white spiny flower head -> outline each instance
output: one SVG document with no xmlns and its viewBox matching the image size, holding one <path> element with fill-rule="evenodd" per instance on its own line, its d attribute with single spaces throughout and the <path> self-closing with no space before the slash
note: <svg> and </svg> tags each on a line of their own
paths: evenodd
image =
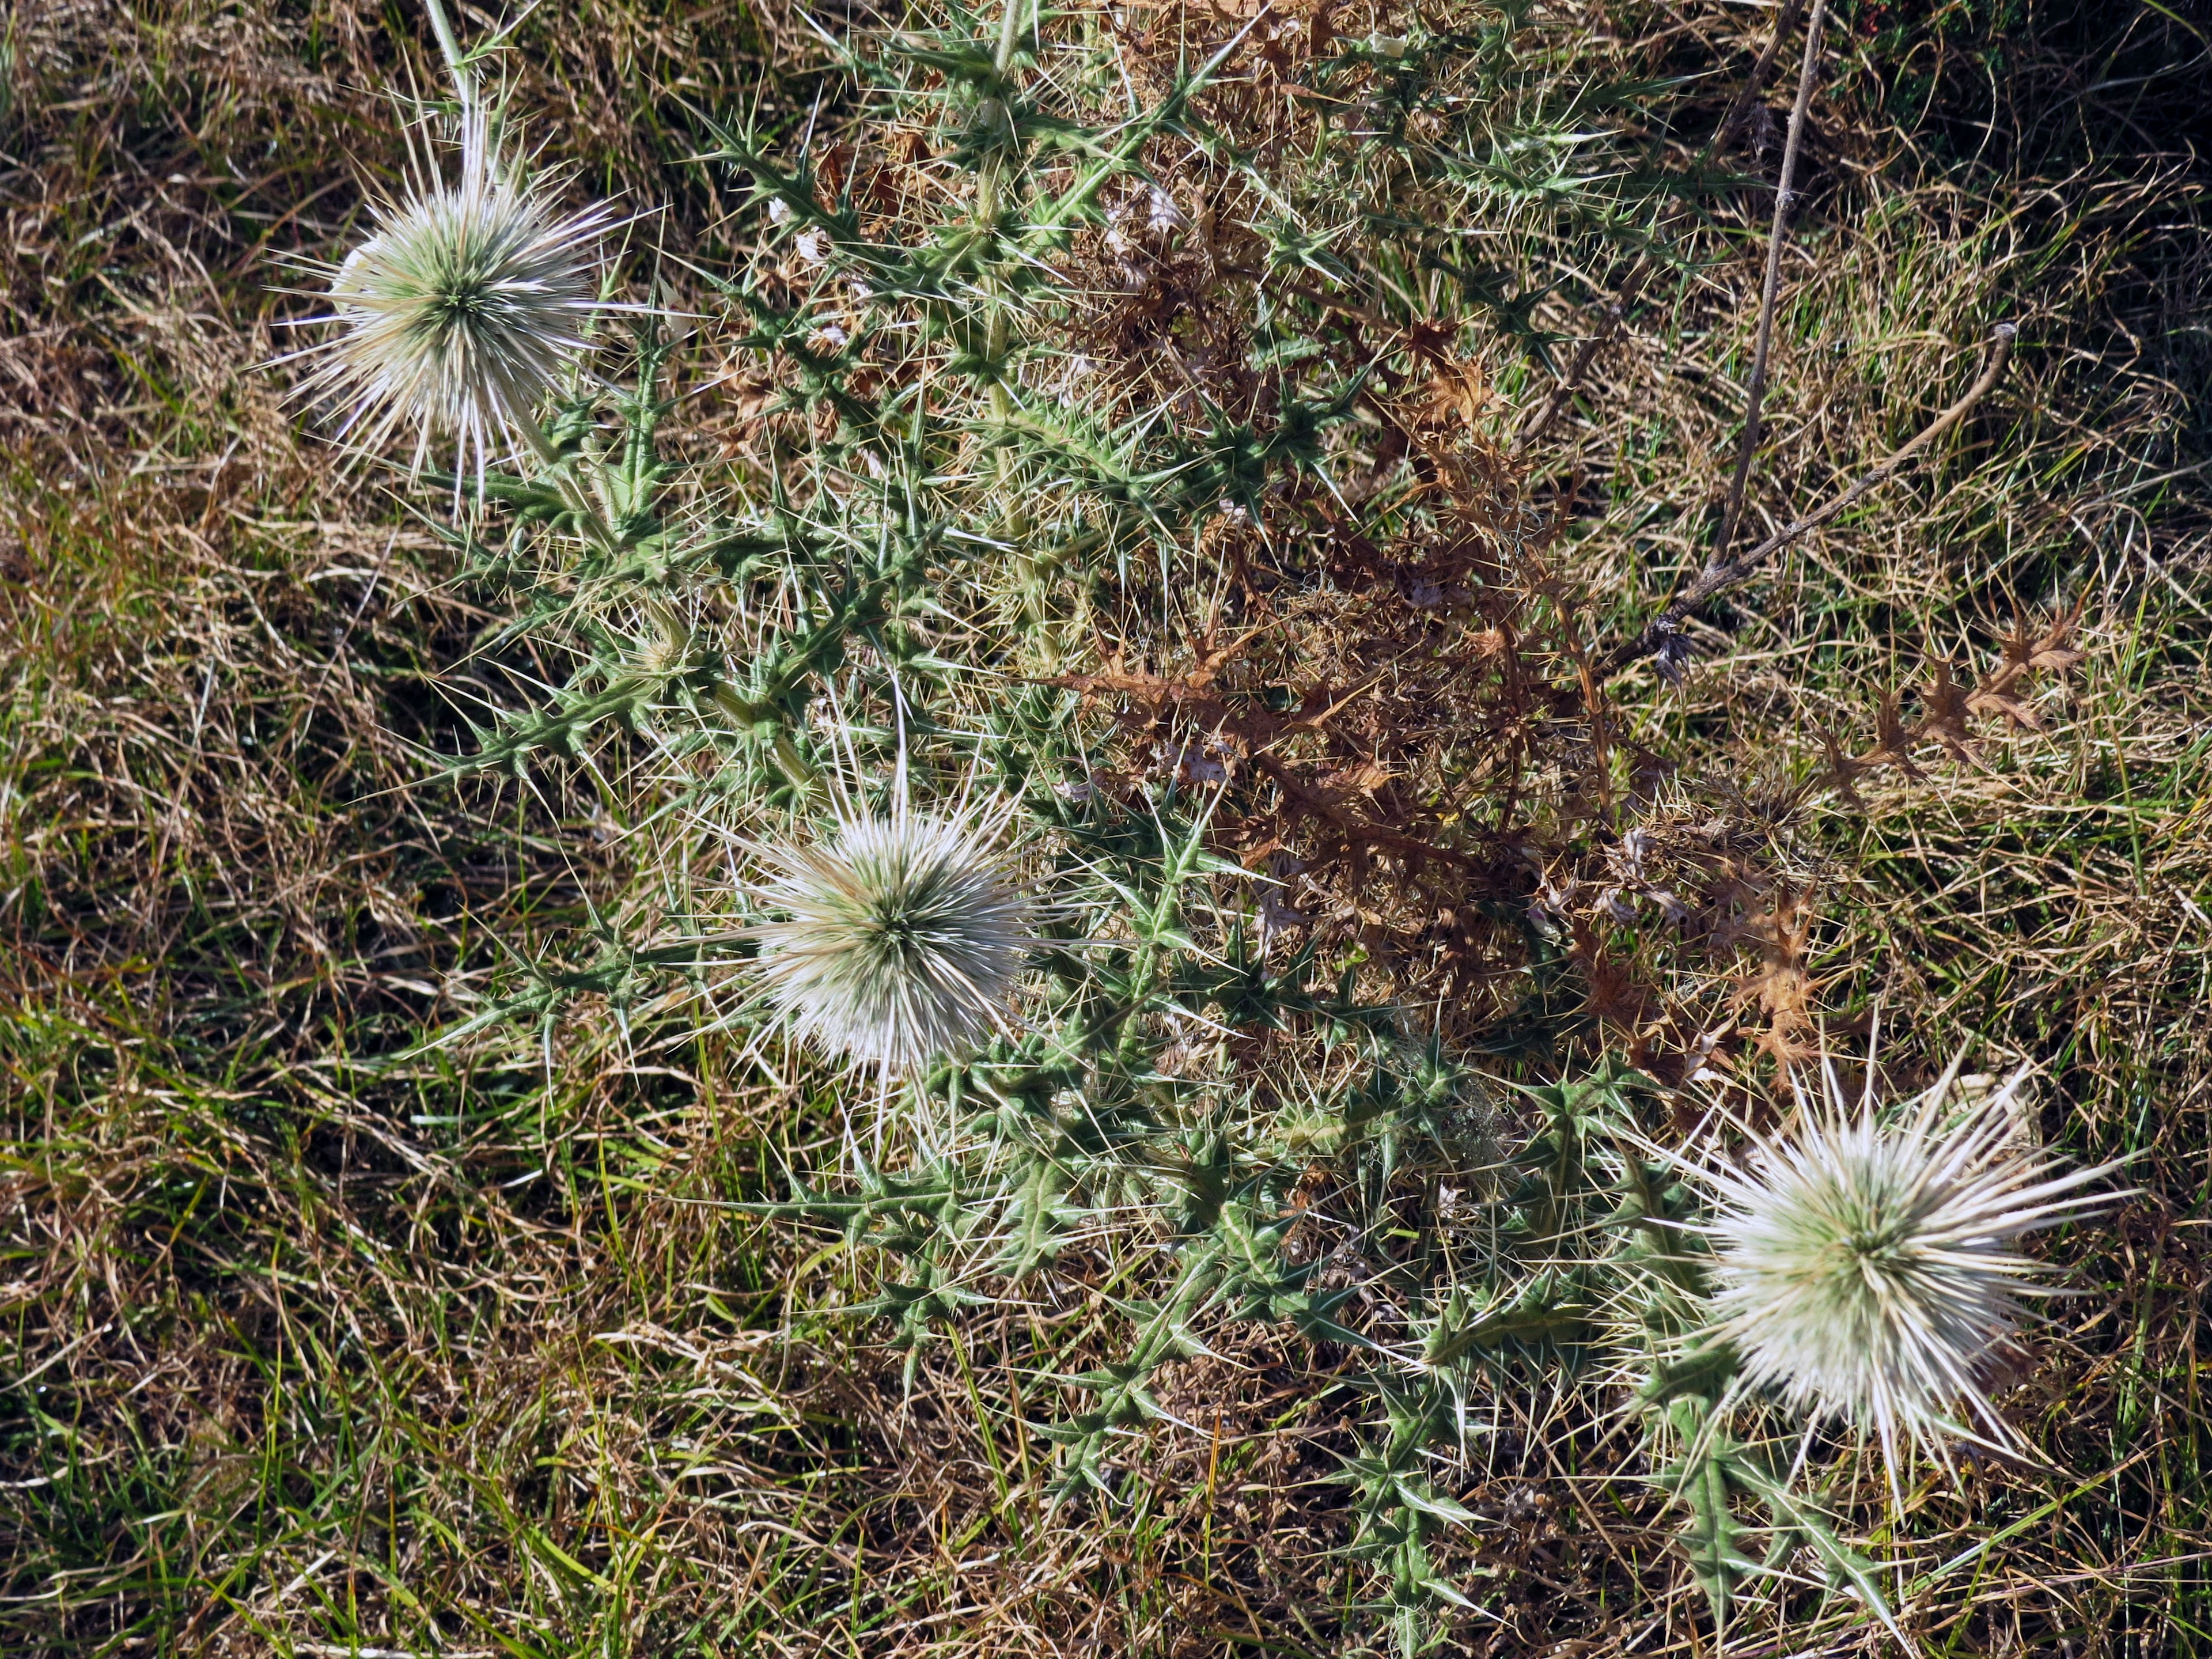
<svg viewBox="0 0 2212 1659">
<path fill-rule="evenodd" d="M 483 110 L 470 106 L 462 117 L 455 178 L 417 177 L 403 199 L 375 207 L 374 233 L 328 272 L 331 312 L 311 321 L 335 325 L 336 333 L 306 353 L 319 359 L 306 389 L 345 408 L 341 432 L 360 429 L 366 445 L 379 447 L 395 429 L 413 429 L 418 469 L 435 438 L 454 441 L 458 476 L 473 453 L 479 470 L 499 440 L 529 434 L 538 406 L 589 347 L 580 325 L 599 307 L 598 243 L 611 222 L 604 205 L 567 215 L 495 145 Z"/>
<path fill-rule="evenodd" d="M 902 799 L 885 815 L 848 814 L 834 836 L 811 847 L 768 852 L 780 870 L 757 896 L 785 917 L 750 929 L 760 945 L 758 971 L 766 994 L 803 1037 L 834 1054 L 889 1074 L 912 1071 L 938 1054 L 977 1039 L 1001 1023 L 1029 952 L 1037 942 L 1036 907 L 994 851 L 1006 816 L 964 807 L 945 817 L 912 811 Z"/>
<path fill-rule="evenodd" d="M 1776 1138 L 1757 1138 L 1741 1168 L 1710 1157 L 1683 1166 L 1716 1202 L 1717 1216 L 1706 1229 L 1715 1248 L 1716 1322 L 1709 1335 L 1732 1343 L 1742 1358 L 1741 1383 L 1776 1390 L 1786 1406 L 1816 1420 L 1839 1418 L 1880 1439 L 1895 1485 L 1899 1431 L 1941 1458 L 1943 1431 L 1981 1438 L 1952 1415 L 1964 1403 L 2000 1445 L 2021 1444 L 1984 1391 L 1998 1359 L 2017 1352 L 2022 1297 L 2051 1294 L 2028 1283 L 2037 1265 L 2013 1247 L 2025 1233 L 2088 1213 L 2118 1195 L 2078 1191 L 2114 1165 L 2058 1174 L 2051 1160 L 2012 1144 L 2025 1069 L 1964 1110 L 1946 1111 L 1955 1066 L 1900 1123 L 1884 1125 L 1869 1094 L 1851 1110 L 1830 1066 L 1824 1103 L 1801 1100 L 1795 1123 Z"/>
</svg>

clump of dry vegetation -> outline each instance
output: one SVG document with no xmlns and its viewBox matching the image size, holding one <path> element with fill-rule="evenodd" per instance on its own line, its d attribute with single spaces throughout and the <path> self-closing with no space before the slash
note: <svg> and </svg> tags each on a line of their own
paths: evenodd
<svg viewBox="0 0 2212 1659">
<path fill-rule="evenodd" d="M 22 1653 L 1672 1652 L 2185 1653 L 2212 1643 L 2195 1366 L 2207 1085 L 2203 161 L 2180 141 L 2207 46 L 2160 7 L 1469 5 L 1432 14 L 1365 3 L 788 13 L 564 4 L 507 19 L 280 6 L 52 6 L 9 20 L 0 119 L 9 446 L 4 1186 L 9 1349 L 0 1425 L 1 1632 Z M 1824 1068 L 1854 1101 L 1937 1091 L 2001 1169 L 2125 1163 L 2124 1200 L 2040 1237 L 2041 1275 L 2069 1289 L 1985 1386 L 1994 1444 L 1916 1417 L 1928 1455 L 1854 1430 L 1848 1400 L 1750 1385 L 1715 1301 L 1698 1180 L 1758 1146 L 1808 1146 L 1793 1085 Z M 413 434 L 344 464 L 287 401 L 301 270 L 358 248 L 410 153 L 447 168 L 456 97 L 492 100 L 566 212 L 629 216 L 593 356 L 483 475 L 410 477 Z M 965 1044 L 848 1042 L 858 1009 L 787 1029 L 756 954 L 806 926 L 772 878 L 910 808 L 993 830 L 969 882 L 1031 951 L 901 1030 L 998 1032 Z M 841 873 L 839 926 L 896 933 L 872 984 L 964 922 L 870 868 Z"/>
</svg>

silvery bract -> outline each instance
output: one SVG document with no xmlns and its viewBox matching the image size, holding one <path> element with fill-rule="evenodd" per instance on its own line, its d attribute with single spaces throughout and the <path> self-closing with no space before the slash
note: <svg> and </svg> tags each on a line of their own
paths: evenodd
<svg viewBox="0 0 2212 1659">
<path fill-rule="evenodd" d="M 1967 1431 L 1951 1415 L 1964 1403 L 1998 1443 L 2018 1444 L 1984 1392 L 1996 1363 L 2015 1346 L 2021 1296 L 2042 1293 L 2026 1283 L 2037 1265 L 2011 1247 L 2027 1232 L 2082 1215 L 2111 1200 L 2076 1190 L 2113 1166 L 2058 1174 L 2049 1158 L 2012 1144 L 2022 1073 L 1953 1117 L 1945 1112 L 1951 1077 L 1924 1095 L 1905 1122 L 1885 1127 L 1869 1097 L 1850 1110 L 1830 1070 L 1826 1104 L 1803 1103 L 1795 1125 L 1778 1138 L 1756 1139 L 1742 1168 L 1710 1158 L 1690 1168 L 1719 1210 L 1708 1231 L 1717 1252 L 1716 1337 L 1736 1346 L 1746 1385 L 1774 1389 L 1788 1406 L 1818 1419 L 1839 1418 L 1879 1437 L 1894 1475 L 1899 1431 L 1940 1454 L 1941 1433 Z"/>
<path fill-rule="evenodd" d="M 580 325 L 599 303 L 595 245 L 609 222 L 604 206 L 566 216 L 497 152 L 482 111 L 464 114 L 455 180 L 420 179 L 404 199 L 376 209 L 374 233 L 330 273 L 331 313 L 313 320 L 336 325 L 337 333 L 311 350 L 320 360 L 308 386 L 345 408 L 343 428 L 378 447 L 397 429 L 414 430 L 417 467 L 438 436 L 455 441 L 457 474 L 473 453 L 479 469 L 499 439 L 533 435 L 535 411 L 588 346 Z"/>
<path fill-rule="evenodd" d="M 750 930 L 760 944 L 759 973 L 767 995 L 802 1036 L 835 1054 L 890 1073 L 912 1070 L 933 1057 L 983 1036 L 1001 1020 L 1035 936 L 1033 906 L 989 850 L 996 826 L 970 811 L 941 818 L 912 813 L 902 805 L 887 817 L 851 817 L 827 844 L 768 854 L 783 868 L 758 897 L 785 917 Z"/>
</svg>

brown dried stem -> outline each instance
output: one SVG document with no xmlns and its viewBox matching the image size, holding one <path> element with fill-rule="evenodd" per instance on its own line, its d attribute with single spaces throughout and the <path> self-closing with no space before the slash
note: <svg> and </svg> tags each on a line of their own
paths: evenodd
<svg viewBox="0 0 2212 1659">
<path fill-rule="evenodd" d="M 1773 553 L 1832 520 L 1899 470 L 1910 459 L 1961 421 L 2002 377 L 2018 331 L 2013 324 L 2003 323 L 1994 328 L 1989 352 L 1980 374 L 1961 398 L 1870 471 L 1805 516 L 1788 525 L 1737 558 L 1710 560 L 1697 578 L 1678 590 L 1663 611 L 1634 639 L 1617 647 L 1604 660 L 1600 678 L 1610 678 L 1644 657 L 1664 653 L 1681 635 L 1681 624 L 1701 606 L 1753 574 Z"/>
<path fill-rule="evenodd" d="M 1747 387 L 1745 423 L 1712 558 L 1713 564 L 1725 564 L 1736 533 L 1751 469 L 1761 434 L 1763 399 L 1767 380 L 1774 319 L 1778 295 L 1781 263 L 1790 215 L 1796 200 L 1795 184 L 1804 125 L 1819 67 L 1820 41 L 1826 9 L 1826 0 L 1816 0 L 1808 23 L 1800 79 L 1788 126 L 1767 251 L 1753 363 Z"/>
<path fill-rule="evenodd" d="M 1631 270 L 1607 307 L 1597 330 L 1578 349 L 1566 373 L 1535 414 L 1513 439 L 1509 453 L 1519 454 L 1546 432 L 1579 389 L 1599 350 L 1612 339 L 1659 264 L 1655 256 L 1646 253 Z M 1692 165 L 1692 172 L 1703 167 L 1734 142 L 1764 86 L 1782 42 L 1795 24 L 1805 0 L 1787 0 L 1768 42 L 1755 62 L 1745 84 Z"/>
</svg>

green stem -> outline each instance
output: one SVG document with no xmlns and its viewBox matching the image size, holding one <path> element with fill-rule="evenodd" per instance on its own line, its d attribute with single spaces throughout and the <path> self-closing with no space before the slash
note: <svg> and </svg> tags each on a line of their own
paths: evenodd
<svg viewBox="0 0 2212 1659">
<path fill-rule="evenodd" d="M 432 27 L 455 83 L 457 96 L 465 111 L 474 107 L 474 82 L 452 22 L 445 9 L 442 0 L 424 0 Z"/>
<path fill-rule="evenodd" d="M 979 178 L 975 210 L 978 236 L 990 234 L 999 217 L 1005 161 L 1005 149 L 998 149 L 986 157 Z M 990 307 L 984 353 L 986 361 L 997 365 L 1008 349 L 1010 326 L 1006 298 L 988 278 L 985 284 Z M 1005 0 L 994 65 L 1003 82 L 1018 40 L 1020 21 L 1028 0 Z M 1013 486 L 1013 463 L 1011 453 L 1002 447 L 997 458 L 1000 483 L 1007 489 L 1009 503 L 1000 533 L 1018 538 L 1027 524 Z M 994 419 L 1003 427 L 1012 415 L 1012 401 L 1003 384 L 994 380 L 988 391 Z M 999 100 L 1009 126 L 1012 119 L 1001 96 Z"/>
<path fill-rule="evenodd" d="M 620 550 L 616 535 L 598 507 L 592 502 L 568 468 L 568 460 L 551 443 L 534 421 L 526 420 L 517 422 L 525 441 L 562 496 L 563 502 L 577 518 L 581 533 L 604 553 L 612 556 Z"/>
<path fill-rule="evenodd" d="M 1008 0 L 1002 13 L 1000 35 L 994 59 L 994 66 L 1002 76 L 1010 65 L 1019 33 L 1019 20 L 1026 0 Z"/>
<path fill-rule="evenodd" d="M 1004 147 L 994 149 L 985 159 L 980 173 L 975 204 L 975 216 L 979 232 L 986 231 L 997 222 L 1005 158 Z M 1001 84 L 1009 68 L 1018 37 L 1020 17 L 1027 0 L 1006 0 L 994 63 Z M 999 104 L 1001 114 L 1011 125 L 1011 114 L 1000 93 L 994 92 L 993 101 Z"/>
</svg>

